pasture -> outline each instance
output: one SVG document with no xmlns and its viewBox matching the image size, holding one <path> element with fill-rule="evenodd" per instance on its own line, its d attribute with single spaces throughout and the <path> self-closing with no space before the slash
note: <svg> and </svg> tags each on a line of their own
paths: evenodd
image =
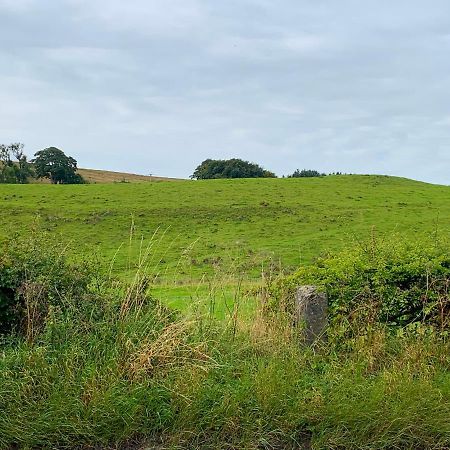
<svg viewBox="0 0 450 450">
<path fill-rule="evenodd" d="M 450 226 L 450 188 L 395 177 L 358 175 L 303 179 L 253 179 L 72 185 L 0 185 L 0 240 L 14 233 L 25 234 L 34 228 L 47 231 L 56 239 L 68 243 L 75 252 L 94 255 L 105 269 L 123 277 L 132 277 L 139 265 L 152 275 L 155 295 L 184 310 L 192 300 L 209 290 L 212 282 L 220 285 L 225 297 L 232 297 L 233 285 L 239 280 L 246 285 L 257 283 L 263 272 L 291 272 L 301 265 L 309 263 L 322 253 L 341 249 L 352 242 L 365 239 L 373 233 L 381 236 L 399 233 L 407 237 L 449 232 Z"/>
<path fill-rule="evenodd" d="M 310 261 L 322 253 L 341 248 L 351 241 L 367 238 L 373 231 L 379 235 L 399 233 L 409 236 L 449 231 L 450 225 L 450 188 L 398 178 L 381 176 L 332 176 L 318 179 L 270 179 L 191 181 L 147 183 L 123 183 L 76 185 L 0 185 L 0 239 L 17 232 L 26 234 L 34 227 L 48 231 L 57 239 L 72 243 L 81 253 L 96 252 L 107 267 L 114 260 L 113 269 L 116 274 L 124 274 L 138 262 L 140 254 L 148 247 L 162 282 L 176 278 L 180 284 L 199 281 L 203 275 L 230 264 L 242 275 L 250 279 L 259 277 L 262 267 L 269 262 L 288 271 Z"/>
</svg>

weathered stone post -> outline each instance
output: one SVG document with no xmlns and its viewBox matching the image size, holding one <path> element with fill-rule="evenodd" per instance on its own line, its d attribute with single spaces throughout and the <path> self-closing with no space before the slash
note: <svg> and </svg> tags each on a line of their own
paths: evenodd
<svg viewBox="0 0 450 450">
<path fill-rule="evenodd" d="M 295 325 L 301 327 L 303 331 L 304 341 L 307 345 L 312 345 L 318 340 L 325 340 L 325 331 L 328 321 L 327 317 L 328 303 L 327 294 L 314 286 L 299 286 L 297 290 L 295 298 Z"/>
</svg>

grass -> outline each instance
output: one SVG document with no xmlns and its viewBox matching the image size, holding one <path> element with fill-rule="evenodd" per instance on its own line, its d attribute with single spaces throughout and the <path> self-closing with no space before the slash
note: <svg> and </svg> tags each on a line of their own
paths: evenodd
<svg viewBox="0 0 450 450">
<path fill-rule="evenodd" d="M 350 176 L 308 180 L 255 180 L 67 186 L 0 186 L 0 228 L 4 238 L 13 232 L 25 236 L 33 226 L 46 230 L 51 241 L 70 241 L 78 256 L 99 253 L 104 280 L 97 273 L 84 294 L 72 299 L 74 270 L 64 265 L 63 252 L 56 249 L 57 270 L 50 271 L 58 282 L 67 279 L 70 293 L 59 298 L 62 289 L 50 279 L 45 285 L 53 294 L 47 299 L 31 288 L 24 310 L 27 333 L 3 336 L 0 342 L 0 448 L 128 448 L 191 449 L 450 449 L 450 345 L 448 335 L 423 326 L 412 330 L 359 321 L 349 334 L 340 327 L 348 318 L 329 330 L 328 341 L 309 349 L 302 346 L 285 315 L 267 312 L 265 290 L 251 288 L 266 285 L 263 276 L 311 262 L 319 253 L 344 247 L 375 230 L 380 235 L 397 232 L 407 239 L 417 239 L 424 234 L 449 234 L 450 188 L 388 177 Z M 51 265 L 51 248 L 45 240 L 40 252 L 38 233 L 32 246 L 25 245 L 19 254 L 26 270 L 17 270 L 18 277 L 39 269 L 37 288 Z M 3 258 L 0 262 L 14 265 L 15 258 Z M 37 287 L 33 278 L 24 287 Z M 6 269 L 6 283 L 14 271 Z"/>
<path fill-rule="evenodd" d="M 151 175 L 143 175 L 101 170 L 89 169 L 85 169 L 81 168 L 77 171 L 84 179 L 90 183 L 109 183 L 126 182 L 130 183 L 139 182 L 148 182 L 171 181 L 178 181 L 178 179 L 166 177 L 162 177 Z"/>
<path fill-rule="evenodd" d="M 80 168 L 76 171 L 90 184 L 119 183 L 152 182 L 167 181 L 178 181 L 179 179 L 149 175 L 143 175 L 119 172 L 91 169 Z M 48 184 L 51 182 L 45 179 L 35 180 L 37 179 L 31 179 L 31 183 Z"/>
<path fill-rule="evenodd" d="M 139 264 L 139 255 L 151 253 L 146 263 L 155 278 L 156 295 L 164 297 L 170 305 L 186 310 L 201 291 L 207 290 L 211 281 L 219 277 L 232 286 L 236 282 L 235 273 L 248 288 L 255 284 L 263 271 L 293 271 L 300 265 L 309 263 L 323 252 L 337 250 L 356 240 L 365 239 L 374 230 L 381 235 L 396 232 L 412 237 L 437 232 L 448 233 L 450 220 L 450 188 L 398 178 L 379 176 L 333 176 L 319 179 L 287 179 L 183 181 L 178 182 L 97 184 L 73 186 L 31 185 L 0 185 L 0 241 L 15 232 L 26 236 L 33 227 L 46 230 L 58 240 L 72 243 L 78 253 L 96 253 L 103 267 L 111 266 L 114 274 L 130 278 Z M 220 316 L 232 298 L 223 295 L 217 302 L 216 310 Z"/>
<path fill-rule="evenodd" d="M 151 183 L 82 185 L 78 186 L 0 185 L 0 239 L 17 230 L 25 234 L 35 221 L 60 239 L 75 241 L 82 252 L 96 249 L 109 264 L 115 254 L 115 272 L 126 272 L 130 259 L 136 261 L 141 248 L 140 238 L 144 238 L 144 246 L 153 238 L 154 257 L 163 278 L 176 276 L 178 280 L 185 282 L 198 281 L 204 273 L 213 273 L 215 267 L 228 266 L 230 261 L 240 265 L 240 271 L 252 277 L 259 277 L 263 260 L 279 261 L 285 267 L 295 268 L 310 261 L 322 252 L 342 248 L 350 240 L 368 236 L 374 226 L 379 233 L 401 232 L 410 236 L 420 233 L 431 233 L 438 228 L 445 233 L 449 231 L 450 207 L 450 188 L 422 183 L 404 179 L 378 176 L 334 176 L 318 179 L 286 179 L 191 181 Z M 131 227 L 135 238 L 131 252 L 128 245 Z"/>
<path fill-rule="evenodd" d="M 88 305 L 81 310 L 52 311 L 43 332 L 35 341 L 27 342 L 15 337 L 3 343 L 0 355 L 0 448 L 127 448 L 133 443 L 133 448 L 196 449 L 442 449 L 450 446 L 450 343 L 436 335 L 414 335 L 398 337 L 383 326 L 369 328 L 347 343 L 345 351 L 332 341 L 313 350 L 300 347 L 295 336 L 283 322 L 257 315 L 250 320 L 229 321 L 229 326 L 203 314 L 193 318 L 175 317 L 156 304 L 120 297 L 104 303 L 102 313 Z"/>
<path fill-rule="evenodd" d="M 161 292 L 178 307 L 184 308 L 197 291 L 199 284 L 207 286 L 211 279 L 226 273 L 237 274 L 250 285 L 260 278 L 262 271 L 295 270 L 299 265 L 307 264 L 323 252 L 340 249 L 352 241 L 366 238 L 374 228 L 379 235 L 398 232 L 408 237 L 439 232 L 448 233 L 450 226 L 450 188 L 398 178 L 381 176 L 332 176 L 318 179 L 273 179 L 189 181 L 150 183 L 123 183 L 68 186 L 34 185 L 0 185 L 0 240 L 14 233 L 26 234 L 35 226 L 54 234 L 55 239 L 74 243 L 79 253 L 97 253 L 105 267 L 113 262 L 113 273 L 131 277 L 141 253 L 151 252 L 150 266 Z"/>
</svg>

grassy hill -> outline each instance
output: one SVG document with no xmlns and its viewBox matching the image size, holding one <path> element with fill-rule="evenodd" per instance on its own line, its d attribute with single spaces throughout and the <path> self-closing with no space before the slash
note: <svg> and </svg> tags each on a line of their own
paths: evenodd
<svg viewBox="0 0 450 450">
<path fill-rule="evenodd" d="M 260 273 L 263 262 L 270 260 L 289 268 L 308 262 L 322 252 L 343 247 L 351 240 L 367 237 L 374 229 L 378 234 L 398 232 L 413 236 L 419 233 L 448 232 L 450 228 L 450 187 L 433 185 L 406 179 L 382 176 L 332 176 L 312 179 L 260 179 L 163 182 L 157 183 L 71 185 L 63 186 L 41 185 L 0 185 L 0 238 L 16 231 L 25 233 L 35 224 L 65 240 L 71 241 L 81 251 L 98 252 L 108 265 L 114 257 L 114 271 L 124 273 L 147 245 L 151 246 L 152 261 L 157 265 L 162 278 L 175 274 L 178 281 L 186 282 L 200 279 L 203 274 L 231 265 L 241 274 L 256 276 Z"/>
<path fill-rule="evenodd" d="M 170 181 L 177 181 L 181 179 L 165 177 L 161 177 L 150 175 L 143 175 L 120 172 L 102 170 L 79 168 L 77 172 L 89 183 L 93 184 L 104 183 L 124 183 L 147 182 Z M 37 184 L 50 184 L 49 180 L 45 179 L 35 180 L 37 179 L 31 179 L 30 183 Z"/>
<path fill-rule="evenodd" d="M 134 174 L 119 172 L 101 170 L 89 169 L 85 169 L 81 168 L 77 171 L 84 179 L 90 183 L 94 183 L 135 182 L 144 182 L 167 181 L 176 181 L 177 179 L 173 178 Z"/>
</svg>

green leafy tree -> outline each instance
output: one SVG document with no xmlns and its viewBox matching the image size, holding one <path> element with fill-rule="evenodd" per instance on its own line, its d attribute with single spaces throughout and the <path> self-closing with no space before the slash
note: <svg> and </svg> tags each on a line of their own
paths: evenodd
<svg viewBox="0 0 450 450">
<path fill-rule="evenodd" d="M 33 161 L 37 178 L 49 178 L 52 184 L 79 184 L 84 182 L 83 178 L 77 173 L 77 161 L 73 158 L 67 155 L 60 149 L 54 147 L 50 147 L 37 152 Z"/>
<path fill-rule="evenodd" d="M 23 151 L 24 145 L 20 143 L 14 143 L 9 145 L 0 145 L 0 183 L 16 183 L 23 184 L 28 183 L 29 178 L 33 176 L 33 171 L 31 166 L 27 159 L 27 157 Z"/>
<path fill-rule="evenodd" d="M 277 176 L 272 172 L 268 171 L 256 164 L 235 158 L 234 159 L 224 160 L 216 160 L 208 159 L 202 162 L 195 170 L 191 177 L 197 179 L 212 179 L 235 178 L 274 178 Z"/>
<path fill-rule="evenodd" d="M 288 178 L 293 178 L 312 177 L 322 177 L 327 175 L 325 173 L 321 173 L 316 170 L 303 169 L 303 170 L 296 169 L 293 174 L 288 176 Z"/>
<path fill-rule="evenodd" d="M 11 152 L 13 156 L 17 162 L 14 166 L 16 175 L 17 182 L 21 184 L 28 183 L 29 178 L 33 177 L 34 173 L 31 165 L 28 161 L 27 157 L 23 151 L 24 144 L 13 144 L 9 147 L 11 148 Z"/>
</svg>

